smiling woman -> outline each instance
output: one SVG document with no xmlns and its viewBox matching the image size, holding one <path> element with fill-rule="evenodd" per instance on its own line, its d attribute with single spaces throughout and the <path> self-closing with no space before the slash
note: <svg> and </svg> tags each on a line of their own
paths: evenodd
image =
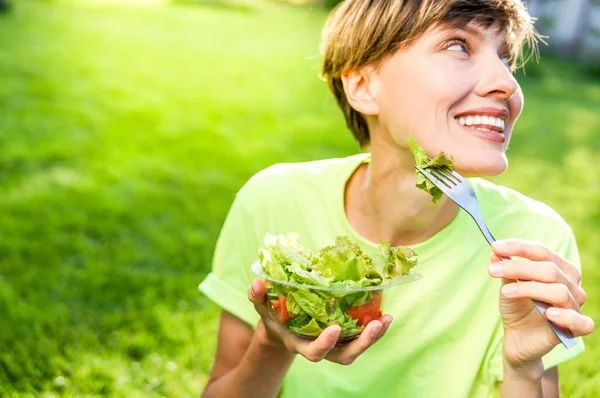
<svg viewBox="0 0 600 398">
<path fill-rule="evenodd" d="M 587 294 L 578 286 L 581 278 L 578 250 L 571 229 L 553 209 L 512 190 L 475 177 L 471 180 L 488 224 L 503 239 L 495 244 L 492 253 L 472 222 L 446 197 L 437 204 L 431 203 L 427 194 L 415 188 L 414 161 L 407 139 L 413 135 L 430 158 L 442 151 L 453 155 L 458 172 L 474 177 L 495 176 L 508 168 L 506 150 L 523 105 L 523 94 L 512 72 L 526 42 L 535 43 L 536 33 L 520 0 L 387 1 L 347 0 L 334 10 L 323 31 L 323 78 L 327 81 L 363 153 L 345 158 L 293 164 L 277 164 L 258 173 L 239 191 L 219 236 L 211 272 L 199 288 L 223 308 L 216 361 L 204 396 L 299 397 L 313 396 L 452 397 L 486 397 L 498 393 L 508 397 L 558 396 L 557 365 L 583 352 L 582 340 L 567 351 L 535 311 L 530 299 L 542 300 L 551 306 L 544 316 L 579 337 L 591 333 L 595 323 L 580 311 Z M 269 317 L 263 282 L 253 281 L 248 268 L 256 259 L 262 237 L 267 233 L 281 234 L 298 232 L 306 248 L 315 252 L 339 236 L 350 236 L 369 255 L 377 252 L 377 242 L 409 246 L 419 254 L 421 281 L 392 290 L 386 300 L 385 315 L 368 323 L 358 339 L 339 345 L 340 325 L 321 319 L 323 331 L 315 341 L 303 340 Z M 500 257 L 516 257 L 520 259 L 500 262 Z"/>
<path fill-rule="evenodd" d="M 511 73 L 518 59 L 523 58 L 522 43 L 529 42 L 535 50 L 536 34 L 525 11 L 519 2 L 505 2 L 485 1 L 476 3 L 462 0 L 438 2 L 431 1 L 397 2 L 387 6 L 384 2 L 371 6 L 366 2 L 347 4 L 332 16 L 325 30 L 323 44 L 324 61 L 323 74 L 345 114 L 348 125 L 361 145 L 373 145 L 367 121 L 373 111 L 361 108 L 366 94 L 365 85 L 354 87 L 365 73 L 370 73 L 368 88 L 382 99 L 374 111 L 385 129 L 400 137 L 387 137 L 406 149 L 406 135 L 410 132 L 423 144 L 428 152 L 437 153 L 443 150 L 456 155 L 459 168 L 468 175 L 473 164 L 462 164 L 461 151 L 468 150 L 479 154 L 479 163 L 484 162 L 489 174 L 498 174 L 506 168 L 506 160 L 503 153 L 508 144 L 513 125 L 522 110 L 522 95 L 516 81 Z M 365 38 L 360 36 L 364 30 L 385 39 L 378 39 L 373 46 L 364 46 Z M 358 21 L 345 17 L 352 13 L 372 16 Z M 378 24 L 377 13 L 387 17 L 392 23 Z M 463 134 L 463 130 L 472 133 L 473 137 L 486 138 L 486 143 Z M 495 97 L 502 97 L 508 100 L 500 105 Z M 489 117 L 501 119 L 491 126 Z M 401 126 L 402 131 L 390 126 L 385 123 Z M 427 139 L 421 135 L 435 136 L 435 140 Z M 455 120 L 468 128 L 460 129 Z M 475 145 L 482 150 L 475 151 L 471 144 Z M 362 101 L 352 101 L 357 95 Z M 503 127 L 499 133 L 496 123 Z M 464 123 L 459 122 L 464 115 Z M 488 90 L 492 95 L 486 96 Z"/>
<path fill-rule="evenodd" d="M 488 28 L 472 22 L 464 28 L 454 28 L 444 25 L 434 27 L 415 40 L 413 44 L 395 53 L 373 69 L 348 70 L 341 77 L 352 108 L 360 111 L 367 124 L 379 126 L 370 131 L 370 146 L 380 146 L 379 141 L 384 140 L 395 143 L 395 147 L 406 147 L 406 136 L 410 131 L 429 153 L 438 153 L 443 150 L 452 153 L 456 158 L 457 166 L 463 173 L 491 175 L 499 174 L 506 168 L 507 162 L 504 154 L 509 141 L 512 128 L 522 109 L 523 99 L 517 82 L 511 73 L 507 52 L 506 32 L 496 23 Z M 500 131 L 496 125 L 496 120 L 505 127 Z M 460 118 L 464 118 L 464 123 L 460 124 Z M 387 132 L 382 135 L 378 130 Z"/>
</svg>

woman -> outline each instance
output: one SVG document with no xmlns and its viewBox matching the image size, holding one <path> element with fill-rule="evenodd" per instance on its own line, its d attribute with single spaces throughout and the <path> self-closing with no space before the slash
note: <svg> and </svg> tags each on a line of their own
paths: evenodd
<svg viewBox="0 0 600 398">
<path fill-rule="evenodd" d="M 592 333 L 594 322 L 579 311 L 586 294 L 580 287 L 579 257 L 572 231 L 552 208 L 517 193 L 477 178 L 472 179 L 486 221 L 497 237 L 512 238 L 496 242 L 492 253 L 473 222 L 447 198 L 434 205 L 427 194 L 415 188 L 414 161 L 406 139 L 412 134 L 431 157 L 442 151 L 453 154 L 458 172 L 472 177 L 497 175 L 508 167 L 505 152 L 523 104 L 523 95 L 511 71 L 524 42 L 535 40 L 534 28 L 520 0 L 378 1 L 348 0 L 334 10 L 323 33 L 323 74 L 344 113 L 350 130 L 366 153 L 339 159 L 273 166 L 255 175 L 238 193 L 218 240 L 212 272 L 199 288 L 223 308 L 215 365 L 204 393 L 208 397 L 337 397 L 439 397 L 489 396 L 497 393 L 507 397 L 559 396 L 556 365 L 582 352 L 581 338 L 573 349 L 565 350 L 532 305 L 531 298 L 552 304 L 544 316 L 578 336 Z M 385 303 L 389 314 L 371 322 L 357 340 L 336 346 L 341 328 L 331 325 L 314 341 L 300 340 L 268 317 L 263 284 L 253 280 L 249 269 L 266 234 L 298 232 L 304 247 L 313 250 L 332 243 L 337 235 L 348 235 L 370 254 L 380 241 L 409 246 L 419 253 L 419 270 L 424 279 L 391 290 Z M 499 256 L 520 258 L 501 262 Z"/>
</svg>

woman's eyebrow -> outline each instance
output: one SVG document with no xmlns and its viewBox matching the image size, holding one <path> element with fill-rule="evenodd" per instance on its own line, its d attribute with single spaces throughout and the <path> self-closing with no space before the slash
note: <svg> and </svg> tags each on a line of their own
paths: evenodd
<svg viewBox="0 0 600 398">
<path fill-rule="evenodd" d="M 485 38 L 485 34 L 483 29 L 469 25 L 466 25 L 461 29 L 468 33 L 472 35 L 477 37 L 478 39 L 482 40 Z"/>
<path fill-rule="evenodd" d="M 471 23 L 461 26 L 453 26 L 452 24 L 448 24 L 445 28 L 443 28 L 446 33 L 461 32 L 465 33 L 471 36 L 480 41 L 485 41 L 487 34 L 487 29 L 480 26 L 475 23 Z M 503 40 L 501 46 L 500 44 L 501 51 L 507 51 L 510 47 L 507 41 Z M 499 34 L 500 29 L 498 29 Z"/>
<path fill-rule="evenodd" d="M 479 39 L 484 39 L 486 35 L 487 30 L 496 24 L 489 24 L 489 25 L 475 21 L 471 21 L 463 24 L 458 21 L 454 22 L 450 21 L 442 24 L 441 25 L 442 30 L 450 32 L 455 31 L 453 32 L 460 31 L 472 35 Z M 502 30 L 499 27 L 498 30 Z"/>
</svg>

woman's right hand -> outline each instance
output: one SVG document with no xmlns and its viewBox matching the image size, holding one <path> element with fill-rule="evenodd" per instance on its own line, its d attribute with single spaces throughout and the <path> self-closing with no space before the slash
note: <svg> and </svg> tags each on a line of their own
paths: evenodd
<svg viewBox="0 0 600 398">
<path fill-rule="evenodd" d="M 342 329 L 337 325 L 328 326 L 315 340 L 309 340 L 296 335 L 271 318 L 268 312 L 266 301 L 266 292 L 264 284 L 261 280 L 254 280 L 248 292 L 248 297 L 261 317 L 255 332 L 259 341 L 267 347 L 279 346 L 284 347 L 291 353 L 298 354 L 313 362 L 318 362 L 324 359 L 347 366 L 352 363 L 370 347 L 383 337 L 392 321 L 391 315 L 384 315 L 378 320 L 374 320 L 368 323 L 365 329 L 358 338 L 340 345 L 336 345 Z"/>
</svg>

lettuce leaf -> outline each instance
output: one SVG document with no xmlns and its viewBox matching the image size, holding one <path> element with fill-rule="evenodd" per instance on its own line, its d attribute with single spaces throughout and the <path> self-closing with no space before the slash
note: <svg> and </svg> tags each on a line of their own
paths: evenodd
<svg viewBox="0 0 600 398">
<path fill-rule="evenodd" d="M 367 265 L 371 261 L 369 257 L 365 255 L 358 245 L 345 236 L 338 236 L 334 245 L 323 247 L 320 252 L 318 260 L 313 266 L 316 271 L 321 273 L 323 276 L 331 278 L 332 281 L 358 281 L 366 277 Z"/>
<path fill-rule="evenodd" d="M 314 270 L 308 270 L 303 268 L 297 263 L 292 263 L 287 269 L 290 273 L 289 281 L 299 284 L 305 284 L 317 286 L 329 287 L 332 278 L 326 278 Z"/>
<path fill-rule="evenodd" d="M 309 315 L 316 320 L 325 324 L 329 322 L 329 317 L 326 310 L 325 301 L 321 299 L 318 295 L 312 293 L 304 290 L 299 290 L 292 292 L 287 296 L 291 296 L 300 308 Z"/>
<path fill-rule="evenodd" d="M 454 161 L 451 155 L 442 152 L 434 158 L 430 160 L 423 149 L 411 135 L 408 138 L 409 145 L 415 159 L 415 165 L 424 169 L 445 169 L 454 170 Z M 432 197 L 432 202 L 436 203 L 442 197 L 443 192 L 424 176 L 418 169 L 416 172 L 416 186 L 421 189 L 429 193 Z"/>
<path fill-rule="evenodd" d="M 323 330 L 315 320 L 316 319 L 311 319 L 308 323 L 304 325 L 299 327 L 293 326 L 289 326 L 290 330 L 298 334 L 306 336 L 312 336 L 317 337 Z"/>
<path fill-rule="evenodd" d="M 382 243 L 378 246 L 380 251 L 378 256 L 381 260 L 377 263 L 381 265 L 381 273 L 384 278 L 388 279 L 392 279 L 399 276 L 407 275 L 411 269 L 417 265 L 418 261 L 417 253 L 408 247 L 397 246 L 399 247 L 391 247 L 389 243 Z"/>
<path fill-rule="evenodd" d="M 283 268 L 280 262 L 274 259 L 270 251 L 263 248 L 259 249 L 259 260 L 264 271 L 266 273 L 271 276 L 280 280 L 287 281 L 288 277 Z"/>
<path fill-rule="evenodd" d="M 297 303 L 292 294 L 288 294 L 286 300 L 286 307 L 289 315 L 293 318 L 303 314 L 306 314 L 302 307 Z"/>
</svg>

